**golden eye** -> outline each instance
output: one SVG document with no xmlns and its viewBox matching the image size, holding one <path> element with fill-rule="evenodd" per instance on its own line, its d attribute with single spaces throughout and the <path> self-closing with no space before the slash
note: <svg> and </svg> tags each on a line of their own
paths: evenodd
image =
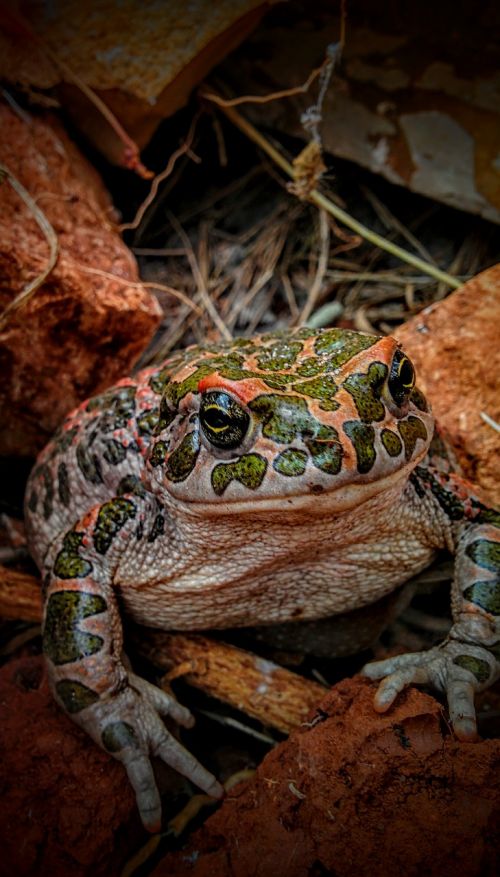
<svg viewBox="0 0 500 877">
<path fill-rule="evenodd" d="M 392 397 L 399 407 L 408 399 L 415 384 L 415 370 L 410 360 L 399 350 L 397 350 L 392 361 L 388 382 L 388 387 Z"/>
<path fill-rule="evenodd" d="M 209 391 L 202 395 L 200 407 L 200 423 L 202 431 L 209 442 L 217 448 L 232 450 L 241 444 L 247 433 L 250 421 L 248 413 L 227 393 L 220 391 Z"/>
</svg>

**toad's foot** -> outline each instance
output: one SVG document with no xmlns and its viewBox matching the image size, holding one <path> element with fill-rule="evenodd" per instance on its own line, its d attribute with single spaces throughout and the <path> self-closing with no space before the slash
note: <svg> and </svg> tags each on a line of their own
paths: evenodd
<svg viewBox="0 0 500 877">
<path fill-rule="evenodd" d="M 400 692 L 410 684 L 427 684 L 446 694 L 452 726 L 457 737 L 464 741 L 473 741 L 477 739 L 477 730 L 474 697 L 474 693 L 490 686 L 498 674 L 497 665 L 493 655 L 487 649 L 450 639 L 426 652 L 405 654 L 384 660 L 367 664 L 362 670 L 362 674 L 373 680 L 382 679 L 374 699 L 374 706 L 377 712 L 384 712 L 388 710 Z"/>
<path fill-rule="evenodd" d="M 156 784 L 150 758 L 156 755 L 208 794 L 217 798 L 223 796 L 223 788 L 213 775 L 202 766 L 167 730 L 159 716 L 170 716 L 183 727 L 191 727 L 195 722 L 190 712 L 162 690 L 129 672 L 127 686 L 111 696 L 103 699 L 82 711 L 77 721 L 93 738 L 102 747 L 123 763 L 135 792 L 138 807 L 144 827 L 152 832 L 160 831 L 161 822 L 161 800 Z"/>
</svg>

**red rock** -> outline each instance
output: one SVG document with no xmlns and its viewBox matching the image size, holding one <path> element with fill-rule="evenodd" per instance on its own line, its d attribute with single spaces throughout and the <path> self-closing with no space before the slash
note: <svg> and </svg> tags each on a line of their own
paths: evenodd
<svg viewBox="0 0 500 877">
<path fill-rule="evenodd" d="M 499 57 L 497 5 L 490 0 L 481 4 L 480 15 L 471 15 L 472 7 L 467 3 L 454 6 L 452 40 L 448 15 L 439 15 L 434 0 L 419 0 L 417 16 L 413 4 L 354 3 L 349 11 L 345 42 L 323 102 L 319 130 L 325 153 L 356 163 L 396 184 L 458 208 L 500 223 L 500 170 L 497 159 L 500 143 L 500 104 L 497 93 Z M 325 53 L 327 46 L 339 46 L 342 30 L 339 3 L 316 2 L 313 10 L 305 0 L 278 8 L 224 64 L 218 74 L 235 95 L 264 95 L 303 84 Z M 307 93 L 300 93 L 283 100 L 245 104 L 241 112 L 261 130 L 279 131 L 279 138 L 309 139 L 310 133 L 303 124 L 302 114 L 314 104 L 318 91 L 315 83 Z M 341 167 L 334 164 L 330 171 L 342 175 Z M 474 65 L 462 59 L 474 57 Z M 329 156 L 322 156 L 330 168 Z"/>
<path fill-rule="evenodd" d="M 23 309 L 13 313 L 0 333 L 0 409 L 3 427 L 0 440 L 0 454 L 34 455 L 45 443 L 65 414 L 82 399 L 128 373 L 152 336 L 161 314 L 155 298 L 143 286 L 134 286 L 139 279 L 134 257 L 123 243 L 111 221 L 111 201 L 98 176 L 55 121 L 33 116 L 28 123 L 10 108 L 0 102 L 0 159 L 31 195 L 54 228 L 59 242 L 59 260 L 51 275 Z M 0 187 L 0 311 L 7 306 L 29 281 L 39 275 L 48 262 L 49 245 L 33 216 L 6 179 Z M 87 267 L 124 277 L 124 283 L 84 271 Z"/>
<path fill-rule="evenodd" d="M 500 434 L 480 416 L 483 411 L 498 424 L 500 420 L 500 394 L 499 390 L 500 356 L 499 332 L 500 320 L 500 265 L 496 265 L 475 277 L 445 299 L 427 308 L 395 331 L 395 335 L 403 344 L 413 361 L 417 371 L 418 383 L 430 401 L 437 419 L 451 441 L 466 476 L 481 487 L 486 498 L 494 505 L 500 504 Z"/>
<path fill-rule="evenodd" d="M 0 672 L 0 835 L 1 839 L 0 874 L 12 877 L 68 877 L 111 877 L 120 873 L 124 861 L 143 836 L 136 811 L 135 800 L 123 767 L 99 749 L 90 738 L 63 714 L 53 699 L 43 676 L 43 659 L 36 657 L 10 661 Z"/>
<path fill-rule="evenodd" d="M 33 94 L 43 89 L 53 89 L 78 128 L 112 161 L 122 164 L 126 163 L 124 143 L 80 88 L 70 79 L 73 73 L 108 106 L 132 138 L 143 148 L 159 122 L 186 104 L 194 87 L 250 33 L 275 0 L 190 0 L 190 4 L 177 0 L 162 3 L 139 0 L 105 0 L 89 5 L 76 0 L 56 0 L 48 7 L 44 4 L 24 4 L 18 9 L 0 9 L 0 78 L 17 86 L 22 86 Z M 54 60 L 54 55 L 66 68 L 61 68 Z M 30 30 L 38 39 L 29 37 Z"/>
<path fill-rule="evenodd" d="M 373 709 L 374 686 L 359 678 L 342 682 L 327 695 L 310 726 L 296 731 L 264 759 L 253 780 L 232 790 L 221 807 L 191 839 L 184 850 L 167 855 L 153 872 L 154 877 L 305 877 L 331 875 L 338 877 L 395 877 L 421 874 L 430 877 L 494 877 L 500 864 L 500 741 L 487 740 L 476 744 L 462 744 L 452 738 L 441 720 L 439 703 L 413 688 L 407 691 L 388 714 L 378 716 Z"/>
</svg>

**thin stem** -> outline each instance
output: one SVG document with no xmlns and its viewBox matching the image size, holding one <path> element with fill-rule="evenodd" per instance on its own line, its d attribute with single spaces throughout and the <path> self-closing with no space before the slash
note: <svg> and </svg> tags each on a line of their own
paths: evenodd
<svg viewBox="0 0 500 877">
<path fill-rule="evenodd" d="M 0 176 L 4 176 L 25 204 L 42 231 L 49 245 L 49 256 L 47 264 L 43 271 L 27 284 L 24 288 L 7 306 L 0 315 L 0 329 L 3 329 L 12 313 L 25 305 L 35 292 L 44 282 L 56 265 L 59 253 L 59 248 L 57 236 L 52 226 L 26 189 L 5 165 L 0 163 Z"/>
<path fill-rule="evenodd" d="M 458 279 L 391 242 L 374 232 L 355 219 L 316 189 L 312 189 L 309 194 L 309 200 L 319 208 L 325 211 L 365 239 L 399 259 L 455 289 L 463 285 Z M 294 180 L 294 170 L 292 164 L 249 122 L 245 119 L 232 107 L 221 105 L 221 109 L 232 122 L 267 154 L 290 178 Z"/>
</svg>

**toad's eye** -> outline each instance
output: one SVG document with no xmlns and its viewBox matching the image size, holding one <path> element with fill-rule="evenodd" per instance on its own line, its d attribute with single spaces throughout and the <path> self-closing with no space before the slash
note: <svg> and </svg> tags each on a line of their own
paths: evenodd
<svg viewBox="0 0 500 877">
<path fill-rule="evenodd" d="M 210 391 L 203 394 L 200 406 L 200 423 L 202 431 L 209 442 L 217 448 L 230 450 L 236 448 L 241 444 L 247 433 L 250 421 L 248 413 L 227 393 L 220 391 Z"/>
<path fill-rule="evenodd" d="M 415 370 L 410 360 L 399 350 L 395 354 L 392 361 L 388 382 L 388 386 L 391 396 L 399 407 L 408 399 L 415 384 Z"/>
</svg>

